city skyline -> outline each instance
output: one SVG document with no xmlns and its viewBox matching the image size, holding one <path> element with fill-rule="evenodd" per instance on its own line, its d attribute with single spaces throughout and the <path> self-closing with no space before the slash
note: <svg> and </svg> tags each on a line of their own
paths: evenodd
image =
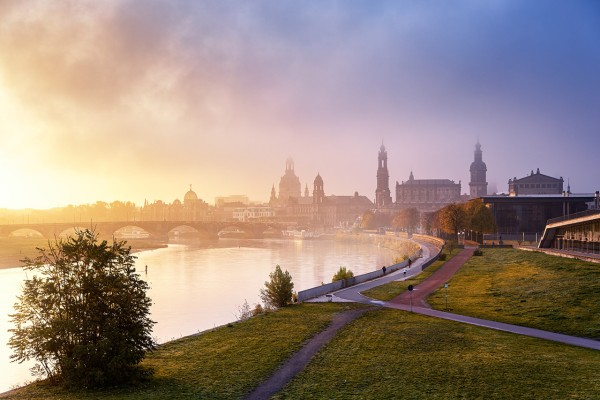
<svg viewBox="0 0 600 400">
<path fill-rule="evenodd" d="M 280 2 L 105 1 L 51 2 L 41 1 L 5 1 L 0 4 L 0 52 L 12 56 L 0 58 L 0 208 L 48 208 L 105 201 L 172 201 L 183 196 L 190 183 L 199 197 L 210 203 L 217 197 L 245 193 L 251 200 L 268 201 L 272 185 L 279 183 L 287 157 L 294 158 L 296 176 L 311 190 L 315 175 L 322 175 L 326 195 L 360 194 L 375 199 L 377 152 L 382 141 L 387 150 L 390 187 L 408 179 L 411 170 L 416 179 L 450 179 L 461 183 L 462 193 L 469 193 L 469 168 L 478 139 L 487 168 L 488 192 L 508 192 L 508 180 L 537 170 L 570 183 L 573 192 L 593 192 L 600 189 L 597 173 L 597 150 L 600 144 L 600 75 L 600 5 L 586 1 L 550 1 L 542 3 L 517 1 L 399 2 L 336 1 Z"/>
</svg>

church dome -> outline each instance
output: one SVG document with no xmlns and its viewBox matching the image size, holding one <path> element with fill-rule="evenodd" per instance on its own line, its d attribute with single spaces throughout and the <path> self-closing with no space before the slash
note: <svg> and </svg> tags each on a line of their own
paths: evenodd
<svg viewBox="0 0 600 400">
<path fill-rule="evenodd" d="M 314 183 L 316 185 L 318 184 L 322 186 L 323 184 L 323 180 L 319 173 L 315 178 Z"/>
<path fill-rule="evenodd" d="M 184 204 L 193 203 L 195 203 L 198 199 L 198 198 L 195 192 L 192 189 L 190 184 L 190 190 L 185 194 L 184 199 Z"/>
</svg>

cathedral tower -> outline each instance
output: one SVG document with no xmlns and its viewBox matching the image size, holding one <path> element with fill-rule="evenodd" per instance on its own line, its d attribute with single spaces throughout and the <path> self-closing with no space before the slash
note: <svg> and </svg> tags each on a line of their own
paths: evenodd
<svg viewBox="0 0 600 400">
<path fill-rule="evenodd" d="M 389 188 L 389 175 L 387 165 L 387 151 L 382 143 L 379 153 L 378 158 L 377 183 L 375 202 L 376 207 L 384 207 L 390 205 L 392 201 Z"/>
<path fill-rule="evenodd" d="M 324 184 L 323 180 L 320 175 L 321 174 L 318 174 L 314 181 L 313 200 L 313 204 L 322 204 L 325 197 L 324 188 Z"/>
<path fill-rule="evenodd" d="M 472 199 L 487 195 L 487 186 L 486 175 L 487 169 L 486 165 L 482 160 L 482 155 L 481 146 L 478 139 L 475 147 L 474 156 L 474 160 L 471 164 L 470 169 L 470 177 L 471 177 L 469 185 L 470 189 L 470 196 Z"/>
</svg>

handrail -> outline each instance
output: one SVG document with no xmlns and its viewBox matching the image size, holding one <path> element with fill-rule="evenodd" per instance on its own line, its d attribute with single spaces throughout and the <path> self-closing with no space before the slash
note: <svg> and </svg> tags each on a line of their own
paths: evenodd
<svg viewBox="0 0 600 400">
<path fill-rule="evenodd" d="M 582 217 L 594 215 L 596 214 L 600 214 L 600 210 L 593 209 L 595 210 L 588 210 L 575 213 L 560 217 L 553 218 L 547 220 L 547 225 L 554 224 L 560 222 Z"/>
</svg>

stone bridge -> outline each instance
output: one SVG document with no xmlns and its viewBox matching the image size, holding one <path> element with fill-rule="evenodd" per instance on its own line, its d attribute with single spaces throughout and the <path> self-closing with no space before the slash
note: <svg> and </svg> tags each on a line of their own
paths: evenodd
<svg viewBox="0 0 600 400">
<path fill-rule="evenodd" d="M 192 228 L 207 238 L 218 239 L 220 232 L 227 228 L 236 228 L 244 232 L 246 238 L 262 238 L 265 231 L 272 229 L 279 231 L 288 228 L 285 224 L 273 222 L 205 222 L 165 221 L 121 221 L 119 222 L 62 223 L 46 223 L 16 224 L 0 225 L 0 237 L 6 237 L 18 230 L 23 229 L 27 229 L 35 231 L 41 234 L 44 238 L 51 239 L 59 236 L 66 231 L 73 229 L 86 229 L 93 228 L 95 232 L 104 236 L 108 235 L 112 235 L 121 228 L 130 227 L 134 227 L 141 228 L 149 234 L 150 238 L 163 240 L 167 240 L 169 233 L 177 228 L 186 227 Z"/>
</svg>

